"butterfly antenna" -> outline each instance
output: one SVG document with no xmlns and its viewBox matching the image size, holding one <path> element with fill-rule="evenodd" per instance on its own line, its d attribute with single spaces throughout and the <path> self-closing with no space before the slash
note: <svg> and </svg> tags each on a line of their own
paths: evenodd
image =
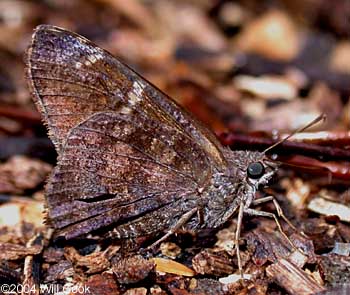
<svg viewBox="0 0 350 295">
<path fill-rule="evenodd" d="M 326 115 L 325 114 L 321 114 L 316 118 L 306 125 L 297 129 L 290 134 L 286 137 L 280 140 L 263 151 L 263 153 L 265 153 L 269 151 L 275 147 L 281 144 L 286 141 L 291 137 L 298 133 L 302 132 L 307 129 L 315 125 L 321 121 L 325 121 L 326 117 Z"/>
<path fill-rule="evenodd" d="M 293 167 L 302 168 L 310 170 L 321 170 L 325 168 L 323 167 L 312 167 L 305 165 L 294 164 L 286 162 L 280 162 L 284 164 L 282 165 Z"/>
</svg>

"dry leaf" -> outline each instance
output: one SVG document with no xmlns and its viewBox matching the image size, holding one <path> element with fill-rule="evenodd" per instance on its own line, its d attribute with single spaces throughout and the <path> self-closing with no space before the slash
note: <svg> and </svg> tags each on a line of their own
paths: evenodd
<svg viewBox="0 0 350 295">
<path fill-rule="evenodd" d="M 187 276 L 191 277 L 195 275 L 195 272 L 191 269 L 184 265 L 175 261 L 169 259 L 159 258 L 153 258 L 153 260 L 156 264 L 156 271 L 174 274 L 180 275 Z"/>
</svg>

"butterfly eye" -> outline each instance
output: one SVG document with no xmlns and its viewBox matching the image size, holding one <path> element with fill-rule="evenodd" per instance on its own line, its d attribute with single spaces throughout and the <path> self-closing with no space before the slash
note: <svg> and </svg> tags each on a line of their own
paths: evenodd
<svg viewBox="0 0 350 295">
<path fill-rule="evenodd" d="M 254 163 L 250 163 L 247 169 L 247 173 L 249 178 L 256 179 L 260 178 L 265 173 L 265 169 L 262 163 L 258 162 L 252 162 Z"/>
</svg>

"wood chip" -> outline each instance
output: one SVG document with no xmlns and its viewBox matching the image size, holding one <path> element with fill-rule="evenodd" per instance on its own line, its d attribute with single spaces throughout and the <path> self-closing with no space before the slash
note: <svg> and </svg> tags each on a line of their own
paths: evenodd
<svg viewBox="0 0 350 295">
<path fill-rule="evenodd" d="M 324 291 L 326 289 L 320 285 L 315 281 L 305 272 L 301 269 L 297 268 L 294 264 L 285 259 L 280 259 L 278 262 L 266 268 L 267 275 L 274 280 L 277 284 L 281 286 L 285 289 L 291 294 L 305 295 L 309 295 Z"/>
<path fill-rule="evenodd" d="M 289 60 L 296 56 L 299 50 L 301 43 L 300 37 L 296 27 L 289 15 L 277 10 L 271 10 L 260 17 L 255 19 L 245 27 L 242 33 L 239 37 L 237 45 L 240 49 L 251 52 L 257 53 L 273 59 L 282 60 Z"/>
<path fill-rule="evenodd" d="M 344 243 L 336 242 L 334 247 L 331 253 L 332 253 L 345 256 L 349 256 L 350 254 L 350 243 Z"/>
<path fill-rule="evenodd" d="M 308 205 L 308 209 L 314 212 L 324 215 L 337 215 L 340 219 L 341 220 L 346 222 L 350 222 L 350 207 L 346 206 L 342 204 L 326 200 L 322 198 L 319 197 L 317 198 L 312 199 Z"/>
<path fill-rule="evenodd" d="M 226 277 L 223 277 L 219 279 L 219 282 L 225 284 L 231 284 L 236 282 L 240 280 L 241 279 L 241 275 L 239 274 L 232 274 Z M 250 274 L 243 274 L 243 278 L 246 280 L 250 280 L 252 277 L 252 275 Z"/>
<path fill-rule="evenodd" d="M 234 80 L 234 84 L 238 89 L 242 91 L 246 91 L 258 97 L 266 99 L 280 99 L 291 100 L 297 96 L 297 88 L 289 81 L 285 78 L 276 76 L 272 76 L 258 77 L 257 78 L 250 76 L 243 75 L 237 76 Z"/>
<path fill-rule="evenodd" d="M 135 288 L 127 290 L 124 294 L 125 295 L 146 295 L 147 293 L 147 289 L 142 287 L 143 288 Z"/>
<path fill-rule="evenodd" d="M 15 226 L 23 222 L 27 222 L 37 227 L 44 227 L 44 213 L 43 215 L 44 207 L 44 203 L 35 201 L 29 199 L 29 201 L 25 203 L 14 203 L 16 202 L 2 204 L 0 207 L 0 225 L 11 226 Z"/>
<path fill-rule="evenodd" d="M 303 255 L 302 253 L 298 251 L 294 251 L 289 257 L 290 261 L 292 261 L 295 265 L 299 267 L 303 267 L 307 261 L 307 256 Z"/>
<path fill-rule="evenodd" d="M 350 73 L 350 42 L 348 41 L 342 41 L 344 42 L 339 42 L 333 51 L 330 58 L 330 67 L 336 71 L 342 72 L 345 73 Z"/>
<path fill-rule="evenodd" d="M 305 205 L 304 205 L 307 198 L 309 197 L 311 189 L 309 184 L 304 182 L 301 178 L 296 178 L 296 179 L 292 181 L 290 180 L 286 180 L 284 184 L 284 188 L 285 187 L 287 191 L 286 195 L 287 199 L 291 202 L 292 205 L 299 209 L 303 209 Z"/>
</svg>

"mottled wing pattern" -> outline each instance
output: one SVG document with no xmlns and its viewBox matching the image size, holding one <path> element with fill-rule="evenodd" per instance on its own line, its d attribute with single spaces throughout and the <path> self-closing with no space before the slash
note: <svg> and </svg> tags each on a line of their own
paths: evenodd
<svg viewBox="0 0 350 295">
<path fill-rule="evenodd" d="M 157 216 L 157 227 L 158 231 L 169 226 L 168 222 L 176 222 L 176 218 L 190 208 L 189 200 L 198 201 L 198 188 L 205 183 L 198 183 L 198 174 L 210 177 L 209 160 L 200 146 L 194 143 L 182 133 L 172 126 L 168 125 L 159 125 L 159 122 L 135 113 L 126 114 L 105 112 L 95 114 L 69 132 L 57 166 L 47 187 L 47 198 L 49 210 L 48 218 L 50 223 L 57 229 L 59 234 L 69 239 L 111 225 L 123 224 L 141 218 L 148 218 L 148 212 L 153 216 Z M 134 236 L 145 233 L 145 229 L 140 229 L 133 228 L 121 237 Z M 181 202 L 175 211 L 164 210 L 169 204 L 172 208 L 177 201 Z"/>
<path fill-rule="evenodd" d="M 222 147 L 213 134 L 194 119 L 172 100 L 121 62 L 83 37 L 56 27 L 45 25 L 36 28 L 27 56 L 27 74 L 30 88 L 34 99 L 49 129 L 49 134 L 59 154 L 59 161 L 47 188 L 48 222 L 63 236 L 69 239 L 79 236 L 113 225 L 116 235 L 122 238 L 141 235 L 170 227 L 185 213 L 198 203 L 199 193 L 207 184 L 214 170 L 225 170 L 227 165 L 222 153 Z M 149 227 L 142 226 L 146 219 Z"/>
<path fill-rule="evenodd" d="M 147 117 L 157 118 L 160 124 L 172 125 L 200 144 L 209 156 L 213 165 L 220 169 L 225 167 L 225 161 L 220 150 L 220 144 L 209 130 L 191 116 L 158 89 L 152 85 L 107 52 L 81 36 L 54 26 L 42 25 L 35 30 L 27 56 L 27 73 L 31 91 L 38 107 L 42 114 L 50 132 L 50 136 L 59 153 L 70 129 L 93 114 L 100 111 L 116 111 L 132 109 L 139 113 L 144 113 Z"/>
</svg>

